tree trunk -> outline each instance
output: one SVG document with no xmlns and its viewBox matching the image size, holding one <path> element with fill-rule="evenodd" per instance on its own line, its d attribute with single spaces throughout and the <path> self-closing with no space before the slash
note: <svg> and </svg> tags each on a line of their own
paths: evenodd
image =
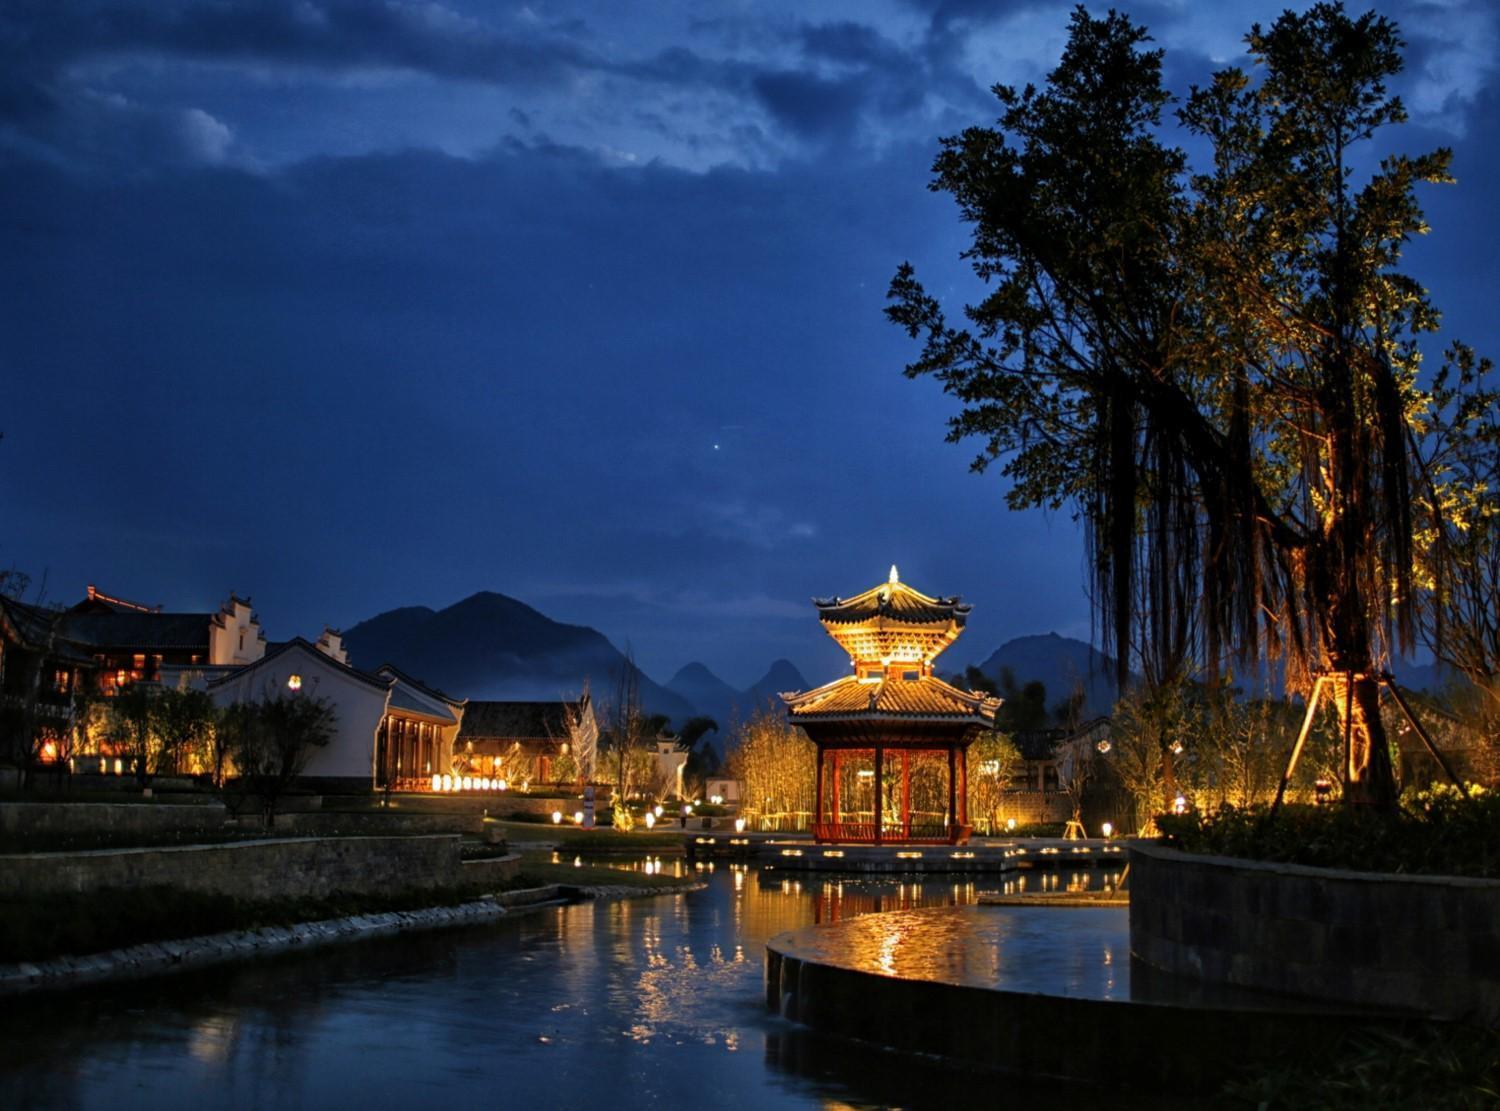
<svg viewBox="0 0 1500 1111">
<path fill-rule="evenodd" d="M 1387 811 L 1395 809 L 1397 792 L 1386 732 L 1379 712 L 1379 683 L 1369 672 L 1355 672 L 1351 694 L 1348 672 L 1337 674 L 1331 677 L 1330 691 L 1338 713 L 1341 745 L 1348 739 L 1344 759 L 1345 803 Z"/>
</svg>

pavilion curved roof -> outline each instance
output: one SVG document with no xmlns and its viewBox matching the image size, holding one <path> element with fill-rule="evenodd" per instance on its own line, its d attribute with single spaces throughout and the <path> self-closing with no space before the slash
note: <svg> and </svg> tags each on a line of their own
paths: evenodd
<svg viewBox="0 0 1500 1111">
<path fill-rule="evenodd" d="M 959 602 L 959 597 L 937 598 L 928 596 L 899 581 L 893 580 L 865 591 L 851 598 L 813 599 L 821 620 L 826 624 L 846 625 L 866 622 L 881 618 L 890 618 L 902 622 L 922 624 L 955 624 L 961 628 L 973 606 Z"/>
<path fill-rule="evenodd" d="M 932 675 L 923 675 L 915 679 L 895 677 L 873 682 L 847 676 L 806 692 L 781 694 L 792 721 L 813 720 L 881 718 L 966 720 L 992 727 L 1001 699 L 974 692 L 965 692 Z"/>
</svg>

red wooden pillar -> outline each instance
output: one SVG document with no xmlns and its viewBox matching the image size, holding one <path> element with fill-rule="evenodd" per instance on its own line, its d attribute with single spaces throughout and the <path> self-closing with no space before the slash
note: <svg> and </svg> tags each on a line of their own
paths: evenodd
<svg viewBox="0 0 1500 1111">
<path fill-rule="evenodd" d="M 902 749 L 902 774 L 903 778 L 902 795 L 902 831 L 903 840 L 910 840 L 911 808 L 910 804 L 911 796 L 910 757 L 910 750 Z"/>
<path fill-rule="evenodd" d="M 967 751 L 960 753 L 958 764 L 960 779 L 959 804 L 960 824 L 966 827 L 969 823 L 967 795 L 968 791 L 967 768 Z"/>
<path fill-rule="evenodd" d="M 874 810 L 874 827 L 875 843 L 879 844 L 883 839 L 883 747 L 877 745 L 874 750 L 874 771 L 875 787 Z"/>
<path fill-rule="evenodd" d="M 815 806 L 813 817 L 813 831 L 816 838 L 821 838 L 820 826 L 823 822 L 823 793 L 825 749 L 819 744 L 817 751 Z"/>
<path fill-rule="evenodd" d="M 833 822 L 838 823 L 842 822 L 841 807 L 841 750 L 835 749 L 833 753 L 833 777 L 832 808 Z"/>
<path fill-rule="evenodd" d="M 956 771 L 955 748 L 951 743 L 948 747 L 948 812 L 947 816 L 949 827 L 949 839 L 957 839 L 956 784 L 955 777 Z"/>
</svg>

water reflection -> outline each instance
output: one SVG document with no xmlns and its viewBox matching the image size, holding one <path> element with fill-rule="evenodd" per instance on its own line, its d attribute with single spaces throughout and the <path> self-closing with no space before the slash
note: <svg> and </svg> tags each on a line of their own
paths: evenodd
<svg viewBox="0 0 1500 1111">
<path fill-rule="evenodd" d="M 720 863 L 703 890 L 684 895 L 550 908 L 488 926 L 394 938 L 106 988 L 10 1000 L 0 1015 L 0 1107 L 379 1107 L 472 1101 L 538 1108 L 605 1104 L 613 1108 L 712 1105 L 724 1108 L 921 1105 L 941 1091 L 949 1105 L 992 1099 L 994 1078 L 967 1076 L 928 1062 L 876 1055 L 789 1026 L 763 1009 L 763 943 L 776 934 L 817 921 L 850 921 L 867 911 L 967 904 L 995 884 L 893 878 L 825 879 L 755 871 Z M 682 862 L 663 860 L 663 875 Z"/>
</svg>

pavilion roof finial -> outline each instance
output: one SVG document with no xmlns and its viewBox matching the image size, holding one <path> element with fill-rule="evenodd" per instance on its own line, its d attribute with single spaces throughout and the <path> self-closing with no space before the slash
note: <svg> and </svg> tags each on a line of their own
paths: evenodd
<svg viewBox="0 0 1500 1111">
<path fill-rule="evenodd" d="M 899 583 L 899 576 L 897 566 L 893 563 L 891 566 L 889 574 L 888 583 L 894 585 Z"/>
</svg>

